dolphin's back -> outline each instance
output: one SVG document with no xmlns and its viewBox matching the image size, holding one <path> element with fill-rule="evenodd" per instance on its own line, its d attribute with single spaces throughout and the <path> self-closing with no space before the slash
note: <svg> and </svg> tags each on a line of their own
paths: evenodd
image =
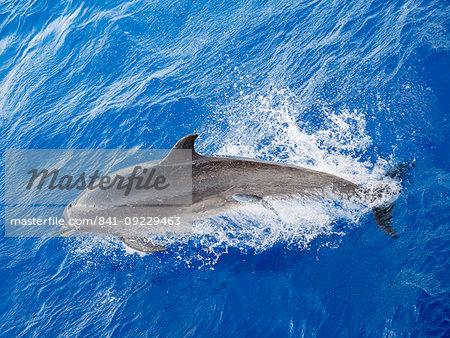
<svg viewBox="0 0 450 338">
<path fill-rule="evenodd" d="M 234 193 L 250 193 L 261 197 L 272 196 L 326 197 L 337 195 L 355 196 L 362 193 L 363 189 L 356 184 L 331 174 L 295 166 L 240 159 L 235 159 L 216 157 L 204 157 L 193 162 L 193 193 L 200 193 L 207 189 L 228 189 Z"/>
</svg>

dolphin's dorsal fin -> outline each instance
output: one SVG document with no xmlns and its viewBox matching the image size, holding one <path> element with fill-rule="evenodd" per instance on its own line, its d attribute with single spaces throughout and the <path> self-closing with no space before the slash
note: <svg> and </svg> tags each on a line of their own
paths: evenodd
<svg viewBox="0 0 450 338">
<path fill-rule="evenodd" d="M 177 150 L 191 150 L 192 154 L 192 160 L 197 159 L 202 156 L 196 152 L 194 148 L 195 139 L 199 138 L 197 134 L 189 134 L 180 139 L 175 145 L 163 161 L 163 163 L 175 163 L 186 160 L 185 156 L 184 156 Z"/>
</svg>

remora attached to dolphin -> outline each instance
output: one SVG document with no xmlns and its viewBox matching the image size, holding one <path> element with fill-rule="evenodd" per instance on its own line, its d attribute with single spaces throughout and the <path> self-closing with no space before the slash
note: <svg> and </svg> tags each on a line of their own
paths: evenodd
<svg viewBox="0 0 450 338">
<path fill-rule="evenodd" d="M 363 204 L 374 203 L 382 192 L 372 193 L 358 185 L 335 175 L 291 165 L 246 159 L 202 156 L 194 150 L 194 143 L 199 135 L 191 134 L 179 140 L 166 158 L 159 162 L 149 162 L 138 165 L 146 169 L 157 168 L 175 171 L 184 166 L 189 166 L 192 172 L 192 204 L 187 206 L 180 205 L 177 209 L 177 214 L 188 217 L 191 221 L 208 218 L 222 214 L 237 207 L 243 203 L 257 203 L 275 212 L 267 198 L 282 199 L 303 198 L 307 199 L 328 198 L 355 199 Z M 92 191 L 86 190 L 65 208 L 64 215 L 66 221 L 71 218 L 93 218 L 102 210 L 111 216 L 119 215 L 123 217 L 128 212 L 130 216 L 146 216 L 146 206 L 150 197 L 144 194 L 131 192 L 127 197 L 120 193 L 112 194 L 97 189 Z M 146 233 L 152 233 L 151 228 L 142 227 L 134 232 L 117 225 L 100 225 L 95 225 L 72 228 L 65 225 L 60 230 L 61 235 L 66 236 L 76 232 L 103 233 L 118 237 L 128 246 L 141 252 L 155 252 L 168 249 L 164 247 L 152 244 L 146 237 Z M 393 238 L 397 238 L 397 233 L 391 225 L 393 204 L 387 203 L 373 208 L 375 222 L 381 230 Z M 192 156 L 188 162 L 179 156 L 177 150 L 189 150 Z M 133 166 L 119 171 L 122 175 L 132 174 Z"/>
</svg>

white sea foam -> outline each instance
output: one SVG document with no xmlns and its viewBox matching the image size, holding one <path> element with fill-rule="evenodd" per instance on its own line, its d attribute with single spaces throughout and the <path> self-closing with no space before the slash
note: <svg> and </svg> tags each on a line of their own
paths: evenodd
<svg viewBox="0 0 450 338">
<path fill-rule="evenodd" d="M 362 205 L 355 202 L 347 201 L 338 203 L 326 200 L 315 200 L 275 201 L 271 202 L 280 216 L 259 206 L 246 206 L 226 217 L 195 223 L 193 235 L 202 238 L 201 242 L 212 250 L 216 247 L 236 247 L 244 250 L 251 249 L 257 252 L 267 249 L 280 242 L 305 249 L 311 241 L 321 235 L 345 235 L 344 231 L 334 229 L 337 222 L 342 221 L 348 224 L 348 229 L 357 226 L 362 218 L 370 212 L 372 205 L 395 199 L 399 191 L 398 182 L 383 176 L 393 160 L 378 158 L 363 161 L 360 156 L 373 144 L 366 130 L 366 123 L 364 113 L 356 110 L 345 110 L 334 111 L 326 107 L 321 108 L 325 118 L 322 125 L 315 125 L 309 122 L 304 108 L 290 90 L 272 88 L 263 94 L 241 95 L 240 99 L 226 107 L 219 107 L 214 118 L 221 123 L 205 130 L 198 142 L 200 151 L 207 154 L 240 156 L 293 164 L 333 174 L 361 185 L 370 190 L 382 190 L 387 192 L 379 200 Z"/>
<path fill-rule="evenodd" d="M 398 183 L 383 176 L 390 164 L 390 160 L 378 158 L 363 161 L 360 156 L 373 144 L 366 130 L 366 123 L 364 113 L 356 110 L 344 110 L 334 111 L 326 107 L 322 107 L 323 125 L 318 125 L 309 119 L 307 113 L 290 90 L 270 88 L 266 93 L 243 95 L 233 103 L 226 106 L 218 107 L 214 118 L 216 122 L 201 134 L 196 146 L 199 151 L 208 155 L 239 156 L 293 164 L 337 175 L 372 190 L 381 189 L 388 192 L 377 203 L 395 198 L 399 189 Z M 222 216 L 195 222 L 193 226 L 193 233 L 183 236 L 155 239 L 156 243 L 168 246 L 170 251 L 174 253 L 188 265 L 195 261 L 205 265 L 213 264 L 220 256 L 231 248 L 258 253 L 268 249 L 281 242 L 288 246 L 304 249 L 315 239 L 320 236 L 343 236 L 354 227 L 358 226 L 371 210 L 372 205 L 368 201 L 367 205 L 351 201 L 299 200 L 290 201 L 270 201 L 278 214 L 257 205 L 244 205 L 239 209 Z M 116 246 L 118 242 L 101 240 L 101 246 Z M 86 247 L 92 249 L 93 241 L 85 241 Z M 136 254 L 128 250 L 127 254 Z"/>
</svg>

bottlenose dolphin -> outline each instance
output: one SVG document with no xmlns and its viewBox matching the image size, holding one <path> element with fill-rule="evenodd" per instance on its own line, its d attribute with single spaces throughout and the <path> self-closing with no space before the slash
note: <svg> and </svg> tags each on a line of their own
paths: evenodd
<svg viewBox="0 0 450 338">
<path fill-rule="evenodd" d="M 385 191 L 372 192 L 343 178 L 330 174 L 297 166 L 247 159 L 203 156 L 197 153 L 193 147 L 198 135 L 190 134 L 179 140 L 163 161 L 143 163 L 138 166 L 149 169 L 153 168 L 176 171 L 186 166 L 192 171 L 192 191 L 177 192 L 181 194 L 193 194 L 190 205 L 180 205 L 175 208 L 180 215 L 190 215 L 190 221 L 217 216 L 238 207 L 244 203 L 252 203 L 259 204 L 277 214 L 268 200 L 300 198 L 309 199 L 353 199 L 367 205 L 376 202 Z M 87 190 L 67 206 L 64 212 L 64 218 L 92 218 L 102 212 L 108 215 L 137 216 L 145 215 L 149 197 L 142 193 L 132 192 L 127 196 L 105 192 L 97 189 L 92 191 Z M 103 225 L 96 225 L 77 227 L 62 226 L 59 233 L 64 236 L 76 232 L 103 233 L 118 237 L 128 246 L 139 251 L 148 252 L 162 251 L 168 248 L 152 244 L 145 236 L 151 232 L 151 227 L 129 228 L 125 230 L 123 226 Z M 373 208 L 375 222 L 382 231 L 393 238 L 397 238 L 397 233 L 391 225 L 393 204 L 386 202 Z M 192 155 L 188 161 L 179 157 L 177 150 L 188 150 Z M 116 172 L 126 176 L 130 174 L 132 166 Z M 170 204 L 170 199 L 174 196 L 169 194 L 166 202 Z"/>
</svg>

